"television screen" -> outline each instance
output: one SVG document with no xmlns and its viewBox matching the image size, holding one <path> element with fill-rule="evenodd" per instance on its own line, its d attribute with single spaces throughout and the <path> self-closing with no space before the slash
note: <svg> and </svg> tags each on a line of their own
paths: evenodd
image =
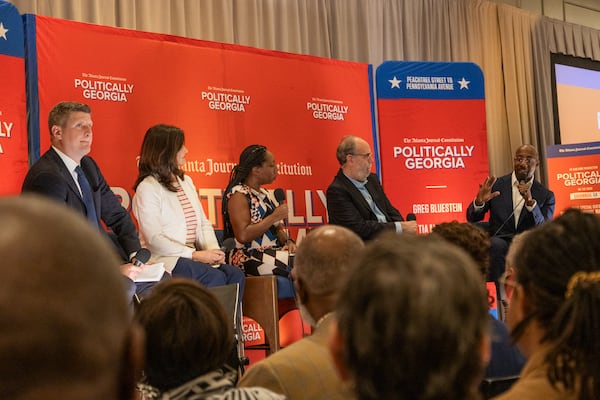
<svg viewBox="0 0 600 400">
<path fill-rule="evenodd" d="M 551 54 L 552 69 L 554 118 L 555 126 L 555 139 L 557 144 L 568 144 L 592 142 L 600 142 L 600 62 L 588 59 L 558 54 Z"/>
</svg>

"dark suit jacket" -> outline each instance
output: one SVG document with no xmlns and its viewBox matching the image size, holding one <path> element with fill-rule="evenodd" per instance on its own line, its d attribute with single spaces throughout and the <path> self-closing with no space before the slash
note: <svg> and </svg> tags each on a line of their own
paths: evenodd
<svg viewBox="0 0 600 400">
<path fill-rule="evenodd" d="M 377 176 L 372 173 L 369 175 L 366 187 L 379 209 L 385 214 L 387 222 L 383 223 L 379 222 L 362 194 L 356 187 L 343 173 L 341 168 L 327 190 L 327 206 L 329 223 L 343 226 L 348 228 L 357 233 L 364 241 L 372 238 L 378 233 L 387 229 L 395 229 L 395 225 L 394 221 L 403 221 L 403 218 L 397 209 L 393 207 L 384 192 Z"/>
<path fill-rule="evenodd" d="M 118 199 L 109 187 L 101 173 L 99 168 L 92 158 L 84 156 L 80 164 L 91 186 L 97 215 L 115 234 L 124 254 L 125 258 L 141 248 L 137 232 L 129 212 L 122 207 Z M 77 186 L 71 174 L 56 151 L 51 147 L 29 170 L 22 187 L 22 192 L 32 192 L 44 195 L 65 204 L 85 216 L 86 208 Z"/>
<path fill-rule="evenodd" d="M 534 180 L 531 189 L 532 197 L 536 200 L 537 204 L 530 213 L 524 204 L 520 216 L 511 215 L 513 212 L 512 189 L 511 181 L 512 173 L 498 178 L 492 187 L 492 191 L 499 191 L 501 194 L 485 204 L 482 210 L 475 210 L 472 200 L 467 210 L 467 221 L 472 222 L 481 221 L 484 217 L 486 212 L 490 211 L 489 224 L 489 231 L 490 235 L 512 238 L 516 234 L 553 219 L 555 203 L 554 193 L 544 187 L 538 182 Z M 515 218 L 519 218 L 517 227 L 515 229 Z"/>
</svg>

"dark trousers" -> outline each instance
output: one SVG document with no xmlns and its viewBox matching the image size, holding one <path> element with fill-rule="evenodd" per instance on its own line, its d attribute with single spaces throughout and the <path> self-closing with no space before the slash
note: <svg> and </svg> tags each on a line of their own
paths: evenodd
<svg viewBox="0 0 600 400">
<path fill-rule="evenodd" d="M 204 263 L 191 260 L 186 258 L 180 257 L 177 262 L 172 272 L 172 277 L 182 277 L 194 280 L 207 287 L 219 286 L 238 283 L 239 285 L 239 297 L 242 298 L 245 285 L 245 276 L 243 271 L 239 268 L 227 264 L 223 264 L 216 268 Z"/>
</svg>

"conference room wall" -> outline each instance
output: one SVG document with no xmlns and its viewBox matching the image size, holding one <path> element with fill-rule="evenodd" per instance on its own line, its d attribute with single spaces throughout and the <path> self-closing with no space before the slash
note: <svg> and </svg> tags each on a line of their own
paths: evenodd
<svg viewBox="0 0 600 400">
<path fill-rule="evenodd" d="M 555 52 L 600 60 L 600 30 L 549 18 L 535 11 L 535 4 L 522 0 L 518 3 L 534 10 L 520 9 L 507 4 L 478 0 L 253 0 L 186 0 L 157 2 L 152 0 L 50 0 L 42 2 L 31 0 L 12 0 L 22 13 L 32 13 L 99 24 L 305 54 L 369 63 L 378 66 L 383 60 L 462 61 L 476 62 L 483 69 L 486 83 L 486 109 L 490 173 L 501 174 L 512 169 L 512 153 L 522 143 L 533 143 L 545 156 L 545 146 L 554 143 L 549 54 Z M 565 1 L 562 8 L 564 18 L 572 18 L 577 4 Z M 542 10 L 557 11 L 556 1 L 542 0 Z M 541 179 L 546 182 L 543 162 Z"/>
</svg>

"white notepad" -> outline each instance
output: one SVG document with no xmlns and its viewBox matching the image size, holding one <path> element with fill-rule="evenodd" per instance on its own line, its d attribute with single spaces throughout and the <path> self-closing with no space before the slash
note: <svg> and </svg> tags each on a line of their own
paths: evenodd
<svg viewBox="0 0 600 400">
<path fill-rule="evenodd" d="M 162 277 L 165 271 L 164 267 L 164 263 L 156 263 L 152 264 L 145 264 L 145 265 L 142 271 L 135 280 L 135 282 L 148 282 L 159 281 Z"/>
</svg>

